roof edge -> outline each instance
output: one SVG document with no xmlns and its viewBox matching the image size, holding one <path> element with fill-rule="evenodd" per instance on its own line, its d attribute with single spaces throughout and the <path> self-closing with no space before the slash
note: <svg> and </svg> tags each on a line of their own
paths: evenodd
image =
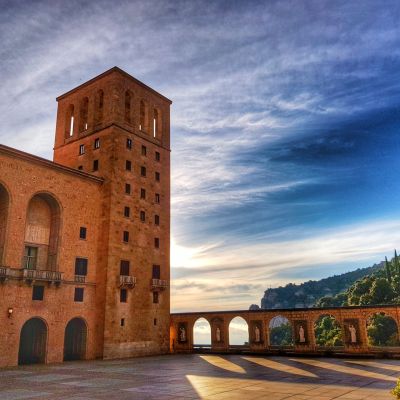
<svg viewBox="0 0 400 400">
<path fill-rule="evenodd" d="M 47 159 L 10 147 L 0 144 L 0 153 L 5 153 L 12 156 L 17 157 L 21 159 L 39 164 L 46 167 L 56 169 L 61 171 L 67 173 L 74 175 L 81 178 L 92 180 L 98 183 L 103 183 L 104 179 L 100 177 L 95 176 L 85 172 L 81 171 L 59 164 Z"/>
<path fill-rule="evenodd" d="M 172 100 L 171 100 L 144 83 L 134 77 L 118 67 L 114 66 L 108 70 L 81 84 L 72 89 L 65 93 L 57 97 L 56 100 L 57 101 L 61 100 L 79 89 L 88 85 L 114 72 L 117 72 L 122 75 L 132 80 L 139 85 L 150 91 L 154 94 L 166 101 L 170 104 L 172 104 Z"/>
</svg>

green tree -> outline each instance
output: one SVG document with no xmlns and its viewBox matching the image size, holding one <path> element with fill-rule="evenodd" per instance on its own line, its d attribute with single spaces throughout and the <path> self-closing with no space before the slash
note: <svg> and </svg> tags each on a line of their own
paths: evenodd
<svg viewBox="0 0 400 400">
<path fill-rule="evenodd" d="M 270 333 L 270 343 L 271 345 L 280 346 L 285 346 L 292 345 L 293 343 L 292 327 L 290 323 L 288 322 L 279 326 L 271 328 Z"/>
<path fill-rule="evenodd" d="M 392 279 L 391 274 L 391 267 L 387 259 L 387 257 L 385 257 L 385 263 L 386 277 L 389 283 L 390 283 Z"/>
<path fill-rule="evenodd" d="M 331 347 L 336 346 L 343 346 L 342 336 L 342 332 L 340 326 L 334 317 L 328 315 L 322 317 L 317 320 L 315 327 L 315 333 L 316 343 L 320 346 L 327 346 Z"/>
<path fill-rule="evenodd" d="M 374 314 L 370 319 L 367 329 L 368 338 L 370 345 L 375 346 L 397 346 L 399 343 L 398 339 L 397 326 L 396 322 L 391 317 L 387 316 L 382 313 Z"/>
</svg>

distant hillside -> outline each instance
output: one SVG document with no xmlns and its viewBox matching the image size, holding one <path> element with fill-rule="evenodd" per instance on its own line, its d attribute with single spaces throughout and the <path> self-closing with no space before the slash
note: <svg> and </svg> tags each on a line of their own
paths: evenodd
<svg viewBox="0 0 400 400">
<path fill-rule="evenodd" d="M 310 281 L 300 284 L 289 284 L 283 287 L 267 289 L 261 301 L 261 309 L 291 308 L 308 307 L 313 307 L 320 298 L 328 296 L 334 296 L 344 291 L 348 288 L 356 281 L 383 268 L 384 262 L 379 263 L 381 264 L 376 264 L 371 267 L 357 269 L 357 270 L 326 278 L 316 281 Z"/>
</svg>

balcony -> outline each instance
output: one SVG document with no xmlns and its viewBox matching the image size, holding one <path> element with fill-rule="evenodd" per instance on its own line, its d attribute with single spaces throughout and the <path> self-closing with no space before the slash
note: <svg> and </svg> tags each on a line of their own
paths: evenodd
<svg viewBox="0 0 400 400">
<path fill-rule="evenodd" d="M 166 289 L 169 285 L 167 280 L 155 279 L 151 279 L 150 285 L 151 283 L 151 290 L 156 291 L 162 290 Z"/>
<path fill-rule="evenodd" d="M 21 270 L 4 266 L 0 266 L 0 282 L 4 282 L 9 279 L 11 278 L 14 279 L 19 279 L 21 276 Z"/>
<path fill-rule="evenodd" d="M 121 287 L 128 288 L 132 288 L 135 286 L 136 282 L 136 277 L 125 275 L 120 275 L 120 279 L 119 286 Z"/>
<path fill-rule="evenodd" d="M 81 284 L 85 283 L 86 279 L 86 276 L 84 275 L 75 275 L 74 281 L 77 283 L 81 283 Z"/>
<path fill-rule="evenodd" d="M 58 271 L 37 270 L 24 268 L 23 270 L 23 274 L 22 275 L 24 280 L 31 283 L 37 281 L 42 281 L 50 283 L 60 284 L 62 280 L 62 273 Z"/>
</svg>

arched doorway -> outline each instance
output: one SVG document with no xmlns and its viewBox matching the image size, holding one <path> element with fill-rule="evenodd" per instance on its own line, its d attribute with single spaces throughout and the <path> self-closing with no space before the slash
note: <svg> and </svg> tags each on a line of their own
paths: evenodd
<svg viewBox="0 0 400 400">
<path fill-rule="evenodd" d="M 315 340 L 318 347 L 339 347 L 343 346 L 343 334 L 342 329 L 340 325 L 334 316 L 330 315 L 321 315 L 316 321 L 314 327 Z"/>
<path fill-rule="evenodd" d="M 269 342 L 270 346 L 276 346 L 280 347 L 293 346 L 293 332 L 292 325 L 286 317 L 278 315 L 272 318 L 269 324 Z"/>
<path fill-rule="evenodd" d="M 80 318 L 75 318 L 68 322 L 65 330 L 64 347 L 64 361 L 80 360 L 85 359 L 86 351 L 87 327 L 85 321 Z"/>
<path fill-rule="evenodd" d="M 249 329 L 246 320 L 239 316 L 234 318 L 230 321 L 229 328 L 229 345 L 238 346 L 249 346 Z"/>
<path fill-rule="evenodd" d="M 40 363 L 44 363 L 46 358 L 47 329 L 47 327 L 43 320 L 36 318 L 32 318 L 25 323 L 21 329 L 18 361 L 19 365 Z"/>
<path fill-rule="evenodd" d="M 7 191 L 4 186 L 0 184 L 0 265 L 2 264 L 5 244 L 6 240 L 6 232 L 8 216 L 9 202 L 9 195 Z"/>
<path fill-rule="evenodd" d="M 204 318 L 200 318 L 198 319 L 197 319 L 193 327 L 193 345 L 196 349 L 197 348 L 211 347 L 211 327 L 209 322 Z"/>
</svg>

